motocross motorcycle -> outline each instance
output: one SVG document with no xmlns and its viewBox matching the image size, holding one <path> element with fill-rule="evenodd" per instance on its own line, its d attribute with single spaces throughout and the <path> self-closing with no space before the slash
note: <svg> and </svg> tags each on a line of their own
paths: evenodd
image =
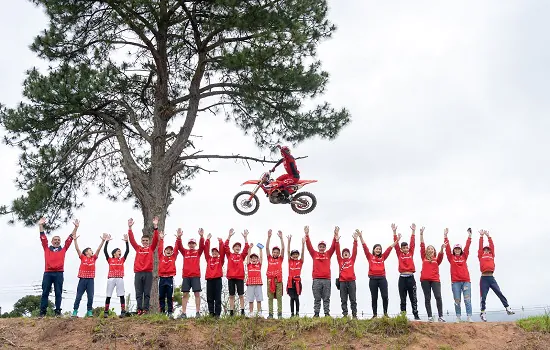
<svg viewBox="0 0 550 350">
<path fill-rule="evenodd" d="M 277 184 L 270 176 L 271 171 L 262 174 L 259 180 L 248 180 L 241 185 L 255 185 L 254 191 L 242 191 L 236 194 L 233 200 L 234 209 L 241 215 L 249 216 L 254 214 L 258 211 L 260 204 L 257 193 L 261 188 L 272 204 L 290 204 L 293 211 L 299 214 L 307 214 L 313 211 L 317 204 L 316 196 L 309 192 L 296 192 L 306 185 L 317 182 L 317 180 L 300 180 L 295 184 L 285 186 L 284 188 L 289 194 L 288 198 Z"/>
</svg>

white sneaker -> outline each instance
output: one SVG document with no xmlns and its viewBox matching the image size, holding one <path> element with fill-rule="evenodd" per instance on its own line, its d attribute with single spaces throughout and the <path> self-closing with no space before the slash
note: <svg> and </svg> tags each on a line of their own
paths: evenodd
<svg viewBox="0 0 550 350">
<path fill-rule="evenodd" d="M 428 322 L 434 322 L 434 317 L 429 317 L 428 320 Z"/>
<path fill-rule="evenodd" d="M 255 316 L 254 313 L 255 312 L 250 312 L 249 310 L 247 317 L 250 317 L 248 318 L 253 317 Z"/>
<path fill-rule="evenodd" d="M 458 323 L 462 322 L 461 317 L 462 316 L 456 316 L 456 323 Z"/>
<path fill-rule="evenodd" d="M 487 322 L 486 312 L 481 312 L 480 317 L 483 322 Z"/>
<path fill-rule="evenodd" d="M 515 313 L 516 312 L 512 311 L 510 307 L 506 307 L 506 311 L 508 315 L 514 315 Z"/>
<path fill-rule="evenodd" d="M 467 316 L 467 322 L 471 323 L 474 322 L 471 317 L 472 316 Z"/>
<path fill-rule="evenodd" d="M 438 322 L 446 322 L 444 318 L 443 317 L 439 317 L 438 320 Z"/>
</svg>

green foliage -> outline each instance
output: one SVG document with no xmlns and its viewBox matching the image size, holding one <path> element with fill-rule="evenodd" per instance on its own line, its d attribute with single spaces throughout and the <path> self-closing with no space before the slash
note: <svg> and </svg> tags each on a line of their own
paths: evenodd
<svg viewBox="0 0 550 350">
<path fill-rule="evenodd" d="M 521 319 L 517 321 L 518 326 L 527 331 L 532 332 L 537 332 L 550 333 L 550 313 L 545 313 L 544 315 L 528 317 L 528 318 Z"/>
<path fill-rule="evenodd" d="M 28 295 L 21 298 L 13 305 L 13 309 L 11 312 L 5 313 L 0 316 L 2 318 L 27 317 L 34 317 L 38 316 L 40 309 L 40 305 L 41 295 Z M 54 305 L 49 299 L 48 302 L 47 311 L 46 316 L 54 316 Z"/>
<path fill-rule="evenodd" d="M 130 199 L 147 214 L 166 210 L 175 194 L 184 195 L 189 189 L 185 182 L 201 171 L 199 160 L 220 156 L 202 154 L 191 135 L 196 119 L 205 113 L 220 114 L 253 137 L 257 146 L 267 149 L 283 141 L 295 144 L 317 136 L 332 140 L 351 119 L 346 109 L 335 109 L 324 101 L 308 110 L 304 102 L 322 95 L 328 80 L 328 73 L 322 70 L 316 54 L 316 47 L 336 29 L 327 19 L 327 0 L 249 1 L 221 0 L 203 1 L 149 0 L 109 1 L 34 0 L 47 14 L 50 25 L 35 38 L 31 49 L 50 66 L 45 72 L 33 68 L 28 71 L 23 90 L 25 101 L 14 108 L 0 107 L 0 122 L 8 132 L 4 142 L 21 149 L 17 187 L 25 193 L 9 206 L 0 207 L 0 212 L 13 214 L 15 219 L 32 226 L 44 213 L 49 215 L 50 230 L 71 218 L 74 209 L 80 208 L 92 185 L 111 200 Z"/>
</svg>

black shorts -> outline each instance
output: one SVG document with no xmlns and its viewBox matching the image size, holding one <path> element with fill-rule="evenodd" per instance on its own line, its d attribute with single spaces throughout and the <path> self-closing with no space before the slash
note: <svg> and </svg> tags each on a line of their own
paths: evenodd
<svg viewBox="0 0 550 350">
<path fill-rule="evenodd" d="M 201 292 L 201 284 L 200 277 L 184 277 L 182 283 L 182 292 L 184 293 L 188 293 L 192 289 L 193 292 Z"/>
<path fill-rule="evenodd" d="M 243 296 L 244 294 L 244 280 L 236 279 L 228 279 L 228 283 L 229 295 L 231 296 L 235 296 L 235 290 L 239 296 Z"/>
</svg>

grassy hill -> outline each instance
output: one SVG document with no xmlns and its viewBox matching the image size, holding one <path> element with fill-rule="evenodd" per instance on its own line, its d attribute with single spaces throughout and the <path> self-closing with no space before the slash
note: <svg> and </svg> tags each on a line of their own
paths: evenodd
<svg viewBox="0 0 550 350">
<path fill-rule="evenodd" d="M 382 349 L 479 349 L 483 348 L 498 349 L 544 349 L 550 347 L 550 329 L 546 328 L 543 318 L 522 323 L 448 323 L 444 324 L 417 322 L 410 322 L 403 318 L 369 320 L 315 319 L 310 318 L 275 320 L 237 318 L 225 318 L 217 321 L 210 318 L 181 320 L 171 320 L 157 316 L 121 319 L 113 318 L 106 319 L 100 318 L 80 319 L 60 318 L 36 319 L 30 318 L 0 319 L 0 348 L 51 349 L 228 349 L 363 349 L 371 348 Z"/>
</svg>

